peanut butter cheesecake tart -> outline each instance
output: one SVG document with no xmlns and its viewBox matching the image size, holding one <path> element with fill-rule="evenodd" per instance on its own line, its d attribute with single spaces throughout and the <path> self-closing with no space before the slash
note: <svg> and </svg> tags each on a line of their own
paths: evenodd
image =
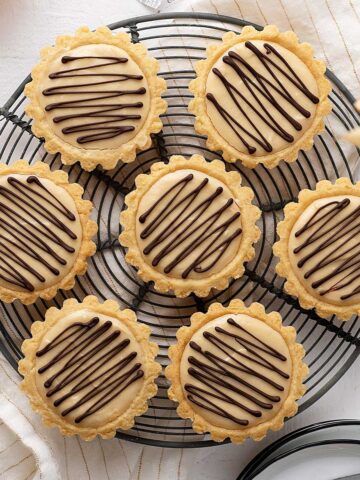
<svg viewBox="0 0 360 480">
<path fill-rule="evenodd" d="M 101 27 L 92 32 L 86 27 L 82 27 L 72 36 L 61 36 L 56 39 L 55 46 L 43 48 L 41 52 L 41 62 L 32 69 L 32 81 L 26 85 L 25 93 L 29 100 L 26 112 L 34 121 L 32 127 L 34 134 L 45 139 L 45 149 L 50 153 L 60 152 L 63 164 L 72 164 L 78 161 L 85 170 L 93 170 L 98 164 L 107 169 L 114 168 L 118 161 L 130 162 L 135 159 L 136 151 L 148 149 L 151 144 L 151 134 L 161 131 L 162 125 L 159 115 L 166 110 L 166 102 L 160 98 L 166 87 L 165 81 L 157 75 L 159 67 L 157 60 L 148 56 L 146 49 L 142 43 L 132 44 L 129 35 L 123 32 L 114 34 L 106 27 Z"/>
<path fill-rule="evenodd" d="M 297 297 L 302 307 L 307 309 L 314 308 L 319 316 L 324 317 L 334 314 L 343 320 L 347 320 L 354 314 L 360 315 L 360 182 L 354 185 L 348 178 L 340 178 L 333 184 L 327 180 L 319 181 L 314 191 L 302 190 L 299 195 L 298 203 L 290 203 L 284 208 L 285 218 L 278 226 L 279 241 L 274 244 L 273 251 L 280 260 L 276 268 L 277 273 L 287 279 L 284 287 L 286 292 Z"/>
<path fill-rule="evenodd" d="M 154 360 L 158 351 L 157 345 L 149 342 L 150 328 L 137 322 L 135 313 L 129 309 L 121 310 L 115 301 L 108 300 L 101 304 L 95 296 L 88 296 L 80 304 L 74 299 L 67 299 L 60 310 L 53 307 L 48 310 L 44 322 L 35 322 L 31 327 L 32 338 L 24 341 L 22 347 L 25 358 L 19 361 L 19 372 L 25 377 L 19 387 L 28 395 L 33 409 L 40 414 L 45 425 L 59 428 L 64 435 L 78 435 L 85 440 L 92 440 L 97 434 L 105 438 L 113 437 L 117 429 L 130 429 L 134 423 L 134 417 L 143 414 L 148 408 L 148 400 L 156 394 L 157 388 L 155 381 L 161 370 L 161 366 Z"/>
<path fill-rule="evenodd" d="M 67 174 L 62 171 L 50 171 L 48 165 L 41 162 L 30 165 L 24 160 L 19 160 L 9 166 L 0 163 L 0 300 L 6 302 L 18 299 L 25 304 L 34 303 L 38 297 L 48 300 L 55 296 L 58 289 L 68 290 L 74 286 L 75 276 L 85 273 L 87 266 L 87 258 L 95 253 L 96 248 L 91 239 L 97 230 L 97 224 L 89 219 L 92 208 L 92 202 L 82 199 L 83 189 L 79 184 L 69 184 Z"/>
<path fill-rule="evenodd" d="M 189 103 L 189 110 L 196 115 L 195 127 L 197 132 L 207 136 L 207 145 L 211 150 L 222 151 L 223 158 L 230 163 L 240 159 L 246 167 L 253 168 L 258 164 L 263 164 L 269 168 L 273 168 L 282 160 L 289 162 L 296 160 L 300 149 L 307 150 L 311 148 L 314 136 L 324 129 L 324 118 L 332 109 L 328 97 L 331 90 L 331 84 L 324 76 L 326 67 L 324 63 L 314 59 L 312 47 L 308 44 L 300 44 L 294 32 L 289 31 L 282 33 L 273 25 L 269 25 L 260 32 L 249 26 L 244 27 L 240 35 L 230 32 L 226 33 L 221 44 L 207 47 L 207 58 L 196 64 L 197 77 L 191 82 L 189 87 L 196 97 Z"/>
<path fill-rule="evenodd" d="M 305 352 L 302 346 L 296 342 L 296 332 L 294 328 L 282 326 L 280 313 L 274 312 L 267 314 L 262 304 L 254 303 L 247 308 L 242 301 L 236 299 L 231 301 L 227 308 L 218 303 L 211 305 L 207 313 L 196 313 L 192 315 L 190 327 L 181 327 L 177 333 L 177 343 L 169 348 L 171 363 L 166 369 L 165 373 L 171 384 L 168 394 L 169 398 L 179 403 L 177 410 L 180 417 L 191 419 L 194 431 L 201 433 L 210 433 L 212 439 L 220 442 L 229 437 L 233 443 L 241 443 L 247 438 L 261 440 L 269 430 L 279 430 L 283 425 L 285 417 L 291 417 L 298 411 L 296 402 L 305 392 L 303 381 L 308 372 L 308 368 L 302 361 Z"/>
<path fill-rule="evenodd" d="M 223 289 L 227 287 L 230 278 L 238 278 L 244 273 L 244 262 L 251 260 L 255 254 L 253 244 L 259 239 L 260 231 L 256 224 L 261 211 L 252 204 L 253 193 L 250 188 L 240 186 L 242 177 L 236 172 L 226 172 L 223 162 L 216 160 L 208 163 L 202 156 L 195 155 L 187 159 L 181 156 L 172 156 L 168 164 L 158 163 L 152 165 L 150 175 L 141 174 L 136 179 L 136 189 L 125 197 L 125 202 L 128 208 L 121 214 L 120 222 L 123 230 L 119 238 L 121 244 L 128 249 L 126 255 L 127 262 L 138 268 L 138 274 L 146 282 L 153 281 L 156 290 L 163 292 L 173 291 L 177 297 L 186 297 L 192 292 L 199 296 L 207 296 L 212 288 Z"/>
</svg>

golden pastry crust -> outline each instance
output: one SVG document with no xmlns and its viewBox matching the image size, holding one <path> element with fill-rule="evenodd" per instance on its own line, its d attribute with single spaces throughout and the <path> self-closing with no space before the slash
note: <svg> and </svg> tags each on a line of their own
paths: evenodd
<svg viewBox="0 0 360 480">
<path fill-rule="evenodd" d="M 226 172 L 224 163 L 218 160 L 207 162 L 201 155 L 194 155 L 188 159 L 177 155 L 171 157 L 168 164 L 156 163 L 151 166 L 151 175 L 141 174 L 135 179 L 136 189 L 126 196 L 125 201 L 128 208 L 121 213 L 120 220 L 123 230 L 119 237 L 120 244 L 128 248 L 126 259 L 128 263 L 138 268 L 138 274 L 146 282 L 153 281 L 155 289 L 162 293 L 173 291 L 177 297 L 185 297 L 193 293 L 201 297 L 207 296 L 212 288 L 223 290 L 227 288 L 230 278 L 240 278 L 244 272 L 244 263 L 252 260 L 255 254 L 253 244 L 260 238 L 260 230 L 255 224 L 261 213 L 259 209 L 251 203 L 254 194 L 250 188 L 241 186 L 241 177 L 236 171 Z M 239 252 L 230 263 L 219 272 L 205 278 L 195 279 L 186 279 L 170 277 L 156 270 L 144 261 L 136 240 L 136 219 L 140 200 L 156 181 L 168 173 L 190 168 L 205 173 L 223 182 L 230 190 L 234 198 L 238 203 L 241 211 L 242 227 L 242 240 L 239 247 Z"/>
<path fill-rule="evenodd" d="M 41 50 L 41 60 L 32 70 L 32 81 L 25 86 L 25 95 L 30 99 L 25 109 L 28 116 L 34 119 L 32 130 L 36 136 L 45 139 L 45 148 L 50 154 L 61 153 L 61 161 L 68 166 L 79 161 L 83 169 L 90 171 L 100 164 L 106 170 L 114 168 L 119 160 L 127 163 L 135 160 L 137 150 L 144 150 L 152 146 L 151 134 L 159 132 L 163 126 L 159 116 L 166 111 L 167 103 L 161 98 L 161 94 L 166 90 L 166 82 L 161 78 L 157 76 L 159 65 L 156 59 L 148 56 L 146 47 L 142 43 L 132 44 L 129 35 L 123 32 L 113 34 L 108 27 L 99 27 L 93 32 L 87 27 L 80 27 L 73 36 L 66 35 L 57 37 L 54 47 L 46 47 Z M 131 140 L 117 148 L 111 149 L 88 149 L 75 147 L 66 142 L 53 133 L 38 99 L 39 84 L 43 73 L 49 61 L 69 50 L 84 45 L 102 43 L 117 46 L 124 50 L 136 63 L 143 72 L 148 84 L 150 99 L 150 109 L 145 123 Z"/>
<path fill-rule="evenodd" d="M 354 314 L 360 314 L 360 304 L 350 305 L 334 305 L 321 300 L 310 293 L 302 284 L 297 277 L 291 266 L 288 251 L 289 236 L 295 223 L 307 207 L 316 200 L 322 198 L 339 195 L 351 195 L 360 196 L 360 182 L 354 185 L 348 178 L 340 178 L 333 184 L 327 180 L 323 180 L 317 183 L 316 189 L 312 191 L 307 189 L 302 190 L 299 194 L 298 203 L 290 203 L 285 206 L 284 211 L 284 220 L 278 224 L 277 231 L 280 240 L 273 245 L 273 253 L 279 258 L 279 262 L 276 267 L 276 272 L 286 279 L 284 287 L 285 291 L 289 294 L 298 297 L 300 305 L 306 309 L 310 309 L 315 308 L 316 313 L 321 317 L 325 318 L 334 313 L 340 319 L 346 321 Z"/>
<path fill-rule="evenodd" d="M 266 313 L 262 304 L 254 303 L 247 308 L 239 298 L 231 301 L 227 308 L 218 303 L 211 304 L 207 313 L 198 312 L 192 315 L 190 327 L 181 327 L 177 332 L 177 343 L 169 348 L 169 357 L 172 363 L 165 369 L 165 374 L 171 383 L 168 393 L 170 399 L 179 403 L 177 412 L 181 418 L 191 418 L 193 430 L 199 433 L 209 433 L 214 441 L 220 442 L 229 437 L 233 443 L 241 443 L 248 438 L 258 441 L 264 437 L 269 429 L 275 431 L 282 428 L 285 417 L 290 417 L 296 414 L 298 408 L 296 401 L 304 395 L 306 389 L 302 382 L 308 373 L 308 367 L 302 361 L 305 351 L 301 344 L 296 343 L 296 330 L 292 327 L 283 327 L 280 314 L 276 312 Z M 184 350 L 196 331 L 212 320 L 226 314 L 245 314 L 263 321 L 282 336 L 288 347 L 292 363 L 291 385 L 288 396 L 274 418 L 263 423 L 239 430 L 231 430 L 213 425 L 193 410 L 192 406 L 187 400 L 181 385 L 180 374 L 180 364 Z"/>
<path fill-rule="evenodd" d="M 158 393 L 155 381 L 161 370 L 161 365 L 154 361 L 158 351 L 158 346 L 154 343 L 148 341 L 151 331 L 149 327 L 137 322 L 136 314 L 130 309 L 121 310 L 117 302 L 113 300 L 106 300 L 103 304 L 94 296 L 86 296 L 81 304 L 74 299 L 65 300 L 63 307 L 59 309 L 52 307 L 46 311 L 45 321 L 36 321 L 31 328 L 32 338 L 25 340 L 22 345 L 24 357 L 19 363 L 19 373 L 25 377 L 20 386 L 21 390 L 27 394 L 30 400 L 33 410 L 41 415 L 43 423 L 49 427 L 58 427 L 62 434 L 70 436 L 77 434 L 83 439 L 88 441 L 94 439 L 97 434 L 104 438 L 112 438 L 115 434 L 117 429 L 129 429 L 133 427 L 135 417 L 143 414 L 148 408 L 147 401 Z M 44 403 L 36 385 L 35 357 L 45 333 L 65 315 L 84 309 L 89 309 L 94 312 L 116 318 L 125 324 L 139 344 L 144 354 L 144 380 L 140 393 L 133 401 L 130 406 L 121 416 L 117 416 L 111 419 L 104 425 L 98 428 L 83 427 L 70 424 Z"/>
<path fill-rule="evenodd" d="M 310 150 L 313 144 L 314 136 L 322 132 L 324 128 L 324 118 L 331 110 L 331 105 L 328 96 L 331 91 L 331 84 L 324 76 L 326 65 L 321 61 L 313 58 L 313 47 L 307 43 L 300 43 L 295 33 L 291 31 L 281 33 L 275 25 L 268 25 L 260 32 L 249 26 L 244 27 L 240 35 L 228 31 L 223 37 L 221 45 L 209 45 L 207 49 L 207 58 L 198 62 L 195 67 L 197 77 L 189 83 L 189 88 L 195 97 L 189 104 L 189 111 L 196 115 L 195 128 L 198 133 L 207 136 L 207 147 L 213 151 L 221 151 L 224 159 L 229 162 L 240 160 L 247 168 L 254 168 L 260 163 L 270 169 L 276 167 L 282 159 L 290 163 L 297 159 L 299 150 Z M 230 47 L 249 40 L 265 40 L 275 42 L 295 54 L 310 70 L 317 83 L 319 100 L 313 122 L 306 132 L 296 142 L 285 149 L 259 157 L 240 152 L 229 144 L 218 132 L 213 126 L 207 113 L 206 104 L 206 87 L 208 75 L 216 62 Z"/>
<path fill-rule="evenodd" d="M 55 184 L 62 188 L 71 196 L 75 203 L 77 211 L 79 215 L 82 229 L 82 242 L 78 254 L 70 271 L 57 283 L 47 288 L 30 292 L 13 290 L 0 285 L 0 299 L 8 304 L 18 299 L 24 304 L 30 304 L 35 302 L 39 297 L 48 300 L 54 297 L 59 289 L 66 290 L 70 290 L 75 285 L 75 276 L 85 274 L 87 267 L 87 258 L 95 253 L 96 249 L 96 245 L 91 239 L 96 233 L 98 229 L 97 225 L 94 221 L 90 220 L 90 216 L 93 206 L 90 201 L 82 199 L 83 189 L 78 183 L 69 183 L 67 173 L 60 170 L 51 171 L 48 165 L 42 162 L 37 162 L 31 165 L 25 160 L 19 160 L 10 165 L 0 164 L 0 176 L 12 174 L 18 174 L 33 175 L 50 180 Z"/>
</svg>

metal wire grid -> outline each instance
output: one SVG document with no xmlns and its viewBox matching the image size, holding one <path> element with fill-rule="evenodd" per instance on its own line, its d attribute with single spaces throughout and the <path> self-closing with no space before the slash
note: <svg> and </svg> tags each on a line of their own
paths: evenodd
<svg viewBox="0 0 360 480">
<path fill-rule="evenodd" d="M 126 28 L 135 43 L 141 40 L 161 63 L 160 75 L 167 80 L 168 90 L 164 96 L 169 104 L 168 111 L 163 117 L 164 131 L 154 136 L 152 148 L 139 154 L 137 160 L 130 164 L 121 164 L 109 173 L 97 169 L 89 174 L 78 166 L 64 167 L 57 156 L 49 155 L 43 148 L 43 142 L 31 134 L 31 123 L 23 113 L 23 89 L 30 77 L 23 82 L 0 111 L 2 118 L 0 125 L 0 161 L 10 163 L 21 157 L 31 162 L 38 160 L 46 161 L 51 167 L 66 170 L 71 181 L 78 182 L 84 187 L 85 197 L 93 201 L 95 208 L 94 218 L 100 226 L 97 238 L 97 253 L 90 261 L 87 274 L 79 278 L 73 291 L 61 292 L 50 303 L 39 299 L 34 305 L 24 306 L 19 303 L 1 304 L 0 343 L 1 351 L 15 369 L 22 355 L 20 348 L 23 339 L 29 337 L 31 322 L 44 318 L 44 312 L 51 306 L 60 307 L 65 298 L 74 297 L 80 300 L 91 292 L 101 299 L 114 298 L 123 306 L 136 310 L 139 320 L 152 327 L 152 338 L 160 344 L 159 360 L 164 366 L 168 363 L 167 348 L 175 339 L 176 330 L 182 325 L 188 324 L 190 315 L 197 310 L 204 311 L 213 301 L 219 301 L 226 305 L 232 298 L 240 298 L 247 302 L 258 301 L 263 303 L 268 311 L 275 310 L 280 312 L 286 325 L 294 325 L 307 352 L 305 360 L 309 364 L 311 373 L 306 381 L 308 389 L 300 404 L 301 412 L 322 396 L 348 369 L 360 352 L 360 323 L 356 317 L 345 323 L 339 322 L 333 317 L 326 320 L 319 318 L 314 311 L 303 310 L 296 300 L 283 291 L 283 281 L 275 275 L 271 247 L 276 238 L 276 226 L 285 204 L 296 198 L 301 189 L 314 187 L 317 181 L 345 176 L 356 180 L 356 163 L 359 153 L 354 150 L 346 152 L 333 133 L 333 125 L 344 131 L 360 123 L 359 118 L 352 106 L 353 98 L 349 92 L 331 72 L 327 74 L 334 86 L 331 98 L 333 109 L 324 133 L 317 139 L 311 152 L 301 153 L 298 161 L 292 164 L 283 163 L 272 171 L 261 167 L 249 171 L 238 164 L 226 167 L 240 171 L 245 185 L 249 185 L 255 192 L 255 200 L 263 212 L 260 222 L 262 236 L 256 247 L 256 258 L 248 264 L 243 278 L 233 281 L 226 291 L 214 293 L 206 299 L 196 298 L 181 299 L 155 292 L 150 284 L 141 283 L 133 268 L 129 267 L 124 260 L 124 252 L 117 240 L 119 232 L 119 214 L 123 207 L 123 198 L 134 186 L 134 179 L 140 173 L 148 171 L 152 163 L 159 160 L 167 161 L 171 154 L 189 155 L 199 152 L 209 160 L 222 157 L 206 149 L 205 138 L 195 133 L 193 126 L 193 116 L 187 112 L 187 104 L 191 96 L 187 88 L 188 82 L 194 77 L 193 62 L 204 57 L 206 44 L 220 41 L 223 33 L 229 30 L 239 31 L 250 22 L 228 17 L 205 14 L 178 13 L 146 16 L 112 24 L 110 28 L 114 30 Z M 117 437 L 140 443 L 171 447 L 200 447 L 214 445 L 207 435 L 197 435 L 192 431 L 190 423 L 179 418 L 176 413 L 176 406 L 166 397 L 167 382 L 163 375 L 158 379 L 159 391 L 146 414 L 137 419 L 135 427 L 129 432 L 117 432 Z"/>
</svg>

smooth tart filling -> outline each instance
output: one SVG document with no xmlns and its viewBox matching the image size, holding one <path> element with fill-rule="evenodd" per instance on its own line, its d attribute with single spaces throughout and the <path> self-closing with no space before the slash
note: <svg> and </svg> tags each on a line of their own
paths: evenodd
<svg viewBox="0 0 360 480">
<path fill-rule="evenodd" d="M 338 195 L 318 199 L 312 202 L 303 212 L 294 225 L 290 235 L 288 249 L 291 265 L 299 280 L 314 297 L 335 305 L 351 305 L 360 303 L 360 197 L 353 195 Z"/>
<path fill-rule="evenodd" d="M 0 286 L 16 291 L 29 292 L 45 289 L 59 282 L 72 268 L 77 258 L 82 240 L 82 228 L 81 223 L 74 200 L 67 191 L 50 180 L 33 175 L 12 174 L 0 176 Z"/>
<path fill-rule="evenodd" d="M 67 422 L 80 427 L 103 427 L 108 422 L 126 412 L 141 390 L 144 381 L 143 358 L 141 347 L 128 327 L 118 319 L 86 309 L 67 314 L 44 334 L 36 355 L 35 365 L 37 390 L 45 403 Z"/>
<path fill-rule="evenodd" d="M 230 430 L 237 430 L 254 426 L 274 418 L 288 396 L 291 382 L 292 363 L 288 347 L 282 335 L 264 322 L 246 314 L 227 314 L 210 321 L 196 331 L 185 348 L 180 363 L 180 382 L 186 398 L 193 410 L 212 425 Z"/>
<path fill-rule="evenodd" d="M 297 141 L 307 130 L 312 125 L 319 100 L 317 81 L 303 61 L 290 51 L 278 44 L 270 41 L 252 40 L 236 44 L 217 60 L 207 77 L 206 88 L 206 110 L 213 126 L 227 143 L 239 152 L 258 157 L 281 151 Z"/>
<path fill-rule="evenodd" d="M 240 209 L 229 188 L 222 182 L 200 171 L 189 169 L 181 169 L 165 175 L 155 182 L 140 200 L 136 222 L 136 238 L 144 260 L 156 270 L 171 277 L 185 279 L 201 279 L 221 271 L 237 255 L 242 239 L 242 225 Z"/>
<path fill-rule="evenodd" d="M 145 76 L 135 61 L 121 48 L 114 45 L 100 43 L 85 45 L 72 49 L 48 62 L 39 83 L 39 102 L 54 133 L 65 142 L 76 147 L 86 149 L 114 149 L 128 142 L 135 137 L 142 127 L 147 117 L 150 106 L 149 90 Z"/>
</svg>

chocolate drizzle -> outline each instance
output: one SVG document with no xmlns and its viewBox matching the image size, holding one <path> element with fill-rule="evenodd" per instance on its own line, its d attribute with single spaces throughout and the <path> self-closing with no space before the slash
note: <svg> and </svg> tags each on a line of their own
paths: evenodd
<svg viewBox="0 0 360 480">
<path fill-rule="evenodd" d="M 242 426 L 247 426 L 250 422 L 241 416 L 243 411 L 256 418 L 261 418 L 264 410 L 271 410 L 274 404 L 280 401 L 279 393 L 284 392 L 284 383 L 289 379 L 289 375 L 277 366 L 280 362 L 286 362 L 287 358 L 282 354 L 243 327 L 232 318 L 227 318 L 227 328 L 217 326 L 214 333 L 207 331 L 202 332 L 203 340 L 202 346 L 192 340 L 189 344 L 194 353 L 188 357 L 189 368 L 188 373 L 196 382 L 192 383 L 188 382 L 184 386 L 188 400 L 202 408 Z M 237 407 L 238 414 L 235 416 L 228 411 L 226 404 L 232 405 Z M 257 380 L 257 386 L 252 380 Z"/>
<path fill-rule="evenodd" d="M 360 292 L 360 249 L 359 245 L 360 237 L 360 206 L 354 208 L 349 197 L 339 201 L 333 200 L 318 208 L 302 228 L 296 230 L 295 235 L 301 242 L 293 251 L 298 257 L 297 267 L 301 268 L 305 267 L 304 278 L 309 280 L 316 274 L 316 280 L 312 281 L 311 286 L 322 296 L 332 292 L 339 292 L 341 300 L 346 300 Z M 351 291 L 345 293 L 350 287 Z"/>
<path fill-rule="evenodd" d="M 148 210 L 139 217 L 139 222 L 144 225 L 140 235 L 141 239 L 150 239 L 142 252 L 147 255 L 157 248 L 157 252 L 152 261 L 152 266 L 157 266 L 162 260 L 167 261 L 162 270 L 168 274 L 178 265 L 182 265 L 182 278 L 187 278 L 191 272 L 201 273 L 210 271 L 222 258 L 224 253 L 235 239 L 241 234 L 242 230 L 239 226 L 240 210 L 233 213 L 229 212 L 229 208 L 234 204 L 233 198 L 224 198 L 222 186 L 214 189 L 201 198 L 199 196 L 208 185 L 210 180 L 207 176 L 199 183 L 190 172 L 172 186 L 153 203 Z M 189 262 L 189 255 L 196 253 L 196 257 Z M 178 251 L 174 257 L 176 248 Z M 215 204 L 217 208 L 212 208 Z"/>
<path fill-rule="evenodd" d="M 247 41 L 244 45 L 256 56 L 259 63 L 260 69 L 246 61 L 240 54 L 234 51 L 230 51 L 222 59 L 225 64 L 231 67 L 238 77 L 238 82 L 233 83 L 229 81 L 219 68 L 214 67 L 212 71 L 223 85 L 229 96 L 236 115 L 227 110 L 223 101 L 213 93 L 208 92 L 206 96 L 216 109 L 220 115 L 245 147 L 249 154 L 254 154 L 259 146 L 269 153 L 273 151 L 273 146 L 265 136 L 259 122 L 261 121 L 277 136 L 289 143 L 294 142 L 294 137 L 291 133 L 291 128 L 301 132 L 302 126 L 300 122 L 287 111 L 289 105 L 305 118 L 309 118 L 311 114 L 301 103 L 301 98 L 310 100 L 314 105 L 320 101 L 306 86 L 287 61 L 273 45 L 264 42 L 266 54 L 262 53 L 253 42 Z M 285 87 L 284 79 L 291 84 Z M 264 68 L 268 74 L 260 73 Z M 270 103 L 272 108 L 267 107 Z M 246 108 L 251 110 L 246 112 Z"/>
<path fill-rule="evenodd" d="M 66 401 L 70 401 L 60 414 L 64 416 L 77 411 L 74 421 L 78 423 L 100 410 L 126 390 L 131 384 L 143 377 L 144 373 L 141 367 L 141 363 L 135 362 L 138 352 L 131 350 L 131 341 L 128 337 L 122 340 L 120 330 L 112 328 L 113 323 L 109 320 L 102 323 L 97 316 L 86 322 L 75 322 L 66 328 L 42 349 L 36 353 L 36 357 L 44 357 L 46 361 L 38 370 L 39 375 L 43 375 L 51 368 L 55 369 L 55 373 L 53 373 L 44 380 L 44 386 L 47 390 L 46 397 L 52 398 L 54 407 L 58 407 Z"/>
<path fill-rule="evenodd" d="M 22 178 L 10 176 L 0 186 L 0 278 L 14 286 L 30 291 L 34 291 L 33 278 L 45 284 L 46 278 L 39 271 L 39 266 L 44 267 L 51 274 L 56 276 L 60 274 L 59 267 L 67 264 L 61 252 L 74 254 L 75 250 L 72 245 L 77 238 L 70 225 L 76 221 L 75 215 L 55 196 L 47 188 L 40 178 L 32 176 Z"/>
<path fill-rule="evenodd" d="M 122 83 L 131 80 L 139 81 L 144 79 L 142 75 L 121 73 L 112 66 L 127 63 L 129 59 L 120 57 L 94 56 L 63 56 L 61 60 L 63 64 L 85 60 L 89 60 L 88 65 L 53 72 L 48 76 L 52 80 L 66 79 L 71 78 L 75 79 L 74 83 L 57 85 L 43 90 L 44 96 L 69 96 L 69 100 L 46 104 L 45 111 L 65 109 L 76 112 L 53 117 L 53 122 L 57 124 L 79 118 L 79 123 L 66 126 L 62 129 L 62 134 L 68 134 L 82 132 L 88 132 L 76 138 L 78 144 L 83 144 L 101 140 L 107 140 L 135 130 L 134 124 L 121 124 L 126 120 L 140 120 L 142 116 L 138 113 L 132 114 L 128 113 L 122 114 L 121 111 L 125 109 L 132 109 L 137 110 L 143 107 L 143 102 L 122 102 L 116 99 L 123 96 L 133 96 L 144 95 L 147 90 L 143 87 L 132 89 L 121 88 Z M 84 118 L 99 119 L 99 121 L 92 121 L 84 124 Z M 83 76 L 87 78 L 82 81 Z M 114 89 L 110 87 L 114 84 Z M 110 99 L 114 99 L 113 103 Z"/>
</svg>

